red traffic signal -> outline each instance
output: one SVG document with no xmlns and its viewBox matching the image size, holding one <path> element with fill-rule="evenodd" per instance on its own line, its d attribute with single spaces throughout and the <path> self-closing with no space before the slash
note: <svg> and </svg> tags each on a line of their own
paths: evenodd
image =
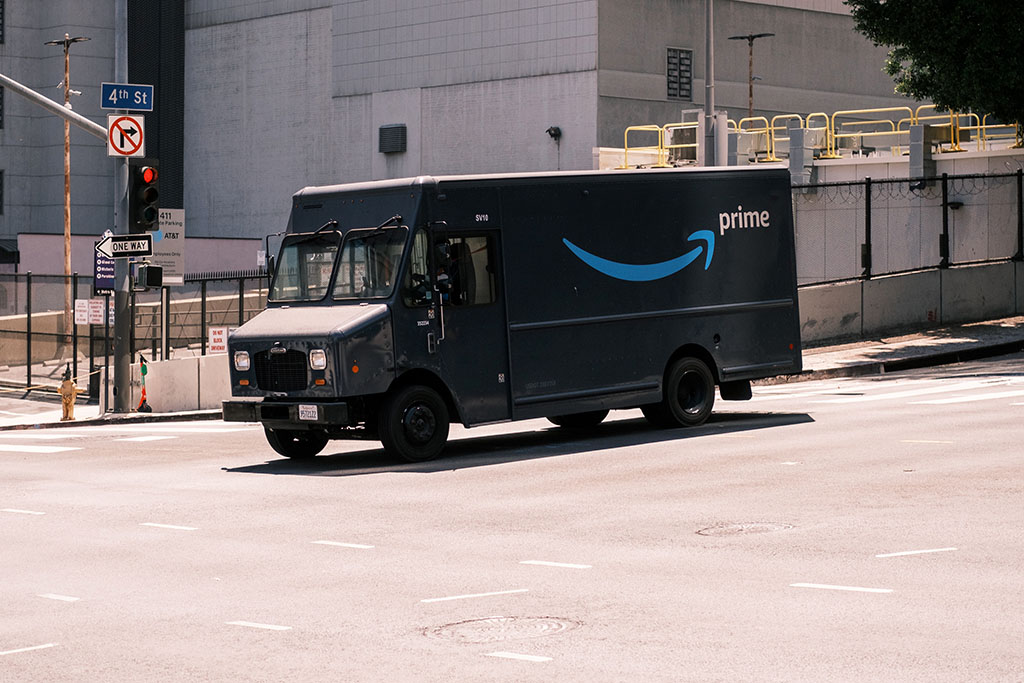
<svg viewBox="0 0 1024 683">
<path fill-rule="evenodd" d="M 159 176 L 156 159 L 142 159 L 138 160 L 130 160 L 128 196 L 129 205 L 128 211 L 129 232 L 144 232 L 158 229 L 159 203 L 159 191 L 158 182 Z"/>
</svg>

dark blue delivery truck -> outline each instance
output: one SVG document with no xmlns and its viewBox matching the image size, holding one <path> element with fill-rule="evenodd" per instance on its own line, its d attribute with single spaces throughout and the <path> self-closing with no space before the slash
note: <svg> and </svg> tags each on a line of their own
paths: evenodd
<svg viewBox="0 0 1024 683">
<path fill-rule="evenodd" d="M 409 461 L 429 460 L 442 453 L 452 421 L 468 426 L 541 417 L 566 428 L 593 428 L 613 409 L 639 408 L 654 426 L 668 428 L 701 425 L 710 415 L 717 391 L 726 400 L 749 399 L 752 380 L 801 371 L 790 178 L 786 169 L 665 169 L 430 177 L 305 188 L 294 195 L 290 221 L 274 266 L 266 310 L 229 334 L 232 398 L 223 404 L 225 420 L 262 423 L 272 449 L 291 458 L 313 457 L 332 439 L 379 439 L 388 453 Z"/>
</svg>

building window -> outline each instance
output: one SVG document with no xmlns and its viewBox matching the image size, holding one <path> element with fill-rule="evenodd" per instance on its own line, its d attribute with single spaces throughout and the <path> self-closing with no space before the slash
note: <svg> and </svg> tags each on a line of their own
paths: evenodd
<svg viewBox="0 0 1024 683">
<path fill-rule="evenodd" d="M 1 85 L 0 88 L 0 129 L 3 129 L 4 125 L 4 96 L 5 90 Z"/>
<path fill-rule="evenodd" d="M 4 0 L 0 0 L 0 44 L 4 44 L 4 19 L 5 13 Z"/>
<path fill-rule="evenodd" d="M 692 100 L 692 72 L 693 50 L 669 47 L 667 51 L 667 95 L 669 99 Z"/>
<path fill-rule="evenodd" d="M 4 211 L 4 171 L 0 169 L 0 215 L 3 215 Z"/>
</svg>

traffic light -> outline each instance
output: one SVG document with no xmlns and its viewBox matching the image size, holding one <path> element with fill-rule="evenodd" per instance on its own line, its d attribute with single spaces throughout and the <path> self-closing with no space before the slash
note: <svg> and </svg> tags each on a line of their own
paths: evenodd
<svg viewBox="0 0 1024 683">
<path fill-rule="evenodd" d="M 129 159 L 128 216 L 129 232 L 134 233 L 158 230 L 159 200 L 159 182 L 158 161 L 154 159 Z"/>
</svg>

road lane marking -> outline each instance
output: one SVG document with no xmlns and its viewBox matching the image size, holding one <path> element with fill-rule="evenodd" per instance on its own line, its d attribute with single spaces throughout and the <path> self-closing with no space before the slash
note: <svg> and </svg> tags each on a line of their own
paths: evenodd
<svg viewBox="0 0 1024 683">
<path fill-rule="evenodd" d="M 935 440 L 901 440 L 900 443 L 917 444 L 953 444 L 953 441 Z"/>
<path fill-rule="evenodd" d="M 130 437 L 114 439 L 114 441 L 131 442 L 145 442 L 161 440 L 174 439 L 179 437 L 168 435 L 152 435 L 150 436 Z"/>
<path fill-rule="evenodd" d="M 909 551 L 881 554 L 874 556 L 877 558 L 883 558 L 914 555 L 932 553 L 955 551 L 959 549 L 951 546 L 947 548 L 943 548 L 923 550 Z"/>
<path fill-rule="evenodd" d="M 38 594 L 37 597 L 61 601 L 68 602 L 75 602 L 80 600 L 80 598 L 71 596 L 60 595 L 56 594 Z"/>
<path fill-rule="evenodd" d="M 359 549 L 372 549 L 376 546 L 370 545 L 340 542 L 323 540 L 318 541 L 314 541 L 311 543 L 321 545 Z"/>
<path fill-rule="evenodd" d="M 993 381 L 972 381 L 939 386 L 933 386 L 926 388 L 890 392 L 853 397 L 846 397 L 826 400 L 814 401 L 814 403 L 840 404 L 876 401 L 942 393 L 947 393 L 993 386 Z"/>
<path fill-rule="evenodd" d="M 45 515 L 45 512 L 27 510 L 19 509 L 2 509 L 0 512 L 16 514 L 36 515 L 38 516 Z"/>
<path fill-rule="evenodd" d="M 1016 390 L 1012 391 L 1007 391 L 982 394 L 976 394 L 968 396 L 953 397 L 942 399 L 936 399 L 923 401 L 911 402 L 911 405 L 943 405 L 1009 398 L 1014 398 L 1024 396 L 1024 390 Z"/>
<path fill-rule="evenodd" d="M 58 643 L 50 643 L 47 644 L 29 647 L 6 651 L 0 652 L 0 656 L 4 656 L 14 654 L 55 647 Z"/>
<path fill-rule="evenodd" d="M 521 561 L 520 564 L 553 567 L 579 569 L 591 569 L 593 565 L 577 564 L 544 561 L 536 560 L 528 560 L 526 561 Z"/>
<path fill-rule="evenodd" d="M 44 454 L 50 454 L 83 449 L 81 447 L 51 446 L 17 445 L 0 444 L 0 451 L 5 452 Z"/>
<path fill-rule="evenodd" d="M 437 598 L 424 599 L 419 602 L 423 603 L 431 603 L 455 600 L 497 596 L 528 592 L 529 589 L 513 589 L 515 590 L 500 591 L 484 593 L 460 595 Z"/>
<path fill-rule="evenodd" d="M 845 586 L 820 584 L 804 583 L 789 584 L 791 587 L 806 588 L 822 589 L 846 591 L 874 593 L 892 593 L 893 589 L 867 588 L 863 587 Z"/>
<path fill-rule="evenodd" d="M 188 531 L 194 531 L 199 528 L 194 527 L 174 525 L 167 524 L 153 523 L 140 523 L 140 526 L 144 526 L 165 529 Z"/>
<path fill-rule="evenodd" d="M 31 432 L 17 431 L 13 431 L 5 432 L 0 438 L 6 439 L 24 439 L 47 440 L 75 438 L 82 438 L 89 435 L 79 432 L 72 432 L 64 430 L 54 430 L 52 431 Z"/>
<path fill-rule="evenodd" d="M 233 625 L 259 629 L 279 631 L 284 631 L 293 629 L 289 626 L 285 626 L 244 621 L 231 621 L 225 623 L 228 625 Z"/>
<path fill-rule="evenodd" d="M 793 461 L 784 461 L 786 462 L 782 462 L 779 464 L 790 466 L 798 465 L 802 464 L 801 462 Z"/>
<path fill-rule="evenodd" d="M 485 656 L 532 662 L 543 662 L 552 661 L 552 658 L 540 656 L 506 652 L 494 652 L 492 653 L 487 653 Z"/>
</svg>

